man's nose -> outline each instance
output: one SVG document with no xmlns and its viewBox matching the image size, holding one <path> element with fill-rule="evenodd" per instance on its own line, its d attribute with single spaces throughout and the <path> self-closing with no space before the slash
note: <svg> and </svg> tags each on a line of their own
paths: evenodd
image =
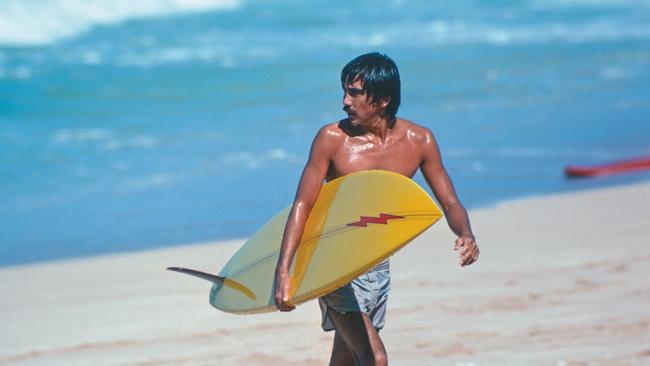
<svg viewBox="0 0 650 366">
<path fill-rule="evenodd" d="M 351 101 L 348 93 L 344 93 L 343 100 L 343 104 L 346 106 L 351 106 Z"/>
</svg>

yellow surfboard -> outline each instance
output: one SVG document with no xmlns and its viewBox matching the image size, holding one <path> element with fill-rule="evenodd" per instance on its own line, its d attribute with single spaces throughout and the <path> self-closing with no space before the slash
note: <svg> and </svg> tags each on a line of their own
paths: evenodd
<svg viewBox="0 0 650 366">
<path fill-rule="evenodd" d="M 365 272 L 397 251 L 441 218 L 442 214 L 430 196 L 417 183 L 402 175 L 386 171 L 373 170 L 355 173 L 341 177 L 324 184 L 309 217 L 290 270 L 292 281 L 292 293 L 289 303 L 295 305 L 324 295 L 344 285 Z M 234 313 L 259 313 L 277 310 L 274 304 L 275 271 L 284 229 L 291 207 L 287 207 L 268 222 L 246 242 L 224 267 L 218 276 L 176 267 L 170 269 L 204 278 L 214 282 L 210 295 L 210 303 L 219 310 Z"/>
</svg>

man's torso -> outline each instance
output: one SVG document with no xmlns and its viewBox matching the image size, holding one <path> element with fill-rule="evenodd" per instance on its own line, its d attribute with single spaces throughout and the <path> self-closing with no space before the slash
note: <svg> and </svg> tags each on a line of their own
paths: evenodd
<svg viewBox="0 0 650 366">
<path fill-rule="evenodd" d="M 344 121 L 326 126 L 327 132 L 334 136 L 333 140 L 335 144 L 328 169 L 327 178 L 329 180 L 352 173 L 365 170 L 378 169 L 392 171 L 410 177 L 414 175 L 422 161 L 422 144 L 426 138 L 425 133 L 426 129 L 412 122 L 398 118 L 389 135 L 382 141 L 371 133 L 361 134 L 356 133 L 355 129 Z"/>
</svg>

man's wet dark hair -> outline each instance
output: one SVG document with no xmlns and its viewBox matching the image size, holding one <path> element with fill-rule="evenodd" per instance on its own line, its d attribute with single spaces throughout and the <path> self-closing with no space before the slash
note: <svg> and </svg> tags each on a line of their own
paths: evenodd
<svg viewBox="0 0 650 366">
<path fill-rule="evenodd" d="M 400 104 L 401 99 L 400 90 L 400 79 L 398 69 L 394 61 L 388 56 L 375 52 L 359 56 L 348 63 L 343 69 L 341 73 L 341 83 L 343 87 L 356 81 L 361 81 L 363 88 L 372 104 L 376 104 L 384 100 L 390 100 L 385 110 L 385 116 L 389 119 L 394 119 Z"/>
</svg>

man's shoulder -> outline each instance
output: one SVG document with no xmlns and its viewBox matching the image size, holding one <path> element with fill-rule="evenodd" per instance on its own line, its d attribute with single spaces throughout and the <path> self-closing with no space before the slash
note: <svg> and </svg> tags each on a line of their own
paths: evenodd
<svg viewBox="0 0 650 366">
<path fill-rule="evenodd" d="M 328 148 L 335 148 L 336 146 L 340 146 L 340 143 L 345 140 L 345 134 L 339 126 L 339 122 L 332 122 L 334 123 L 329 123 L 321 127 L 314 138 L 313 145 L 328 146 Z"/>
<path fill-rule="evenodd" d="M 334 122 L 328 123 L 321 127 L 317 134 L 316 139 L 325 139 L 330 140 L 341 139 L 345 138 L 346 134 L 344 130 L 341 126 L 341 121 Z"/>
<path fill-rule="evenodd" d="M 329 133 L 338 133 L 338 134 L 342 133 L 341 126 L 340 127 L 341 121 L 334 121 L 336 122 L 331 122 L 326 124 L 321 127 L 320 131 L 326 132 Z"/>
<path fill-rule="evenodd" d="M 400 124 L 404 130 L 409 136 L 411 138 L 416 140 L 427 141 L 433 138 L 433 135 L 430 129 L 420 124 L 403 118 L 397 117 L 397 124 Z"/>
</svg>

